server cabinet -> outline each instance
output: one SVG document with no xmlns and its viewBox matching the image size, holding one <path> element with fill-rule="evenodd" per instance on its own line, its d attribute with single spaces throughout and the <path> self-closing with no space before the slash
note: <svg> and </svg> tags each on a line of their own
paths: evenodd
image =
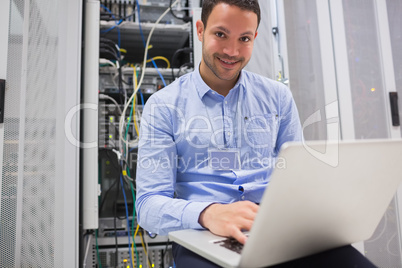
<svg viewBox="0 0 402 268">
<path fill-rule="evenodd" d="M 80 1 L 34 0 L 29 1 L 13 0 L 7 1 L 9 20 L 6 65 L 7 70 L 3 128 L 4 132 L 1 142 L 2 167 L 0 188 L 0 267 L 78 267 L 78 172 L 79 148 L 69 142 L 67 135 L 79 140 L 79 116 L 74 115 L 66 122 L 67 114 L 79 104 L 80 94 L 81 21 L 82 7 Z"/>
</svg>

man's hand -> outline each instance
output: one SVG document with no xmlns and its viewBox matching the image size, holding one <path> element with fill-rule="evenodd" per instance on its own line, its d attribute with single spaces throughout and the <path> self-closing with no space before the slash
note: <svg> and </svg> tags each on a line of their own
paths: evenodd
<svg viewBox="0 0 402 268">
<path fill-rule="evenodd" d="M 212 204 L 202 211 L 199 217 L 199 223 L 204 227 L 208 229 L 214 234 L 228 237 L 232 237 L 243 244 L 246 242 L 247 238 L 242 232 L 242 230 L 250 230 L 259 207 L 257 204 L 249 201 L 240 201 L 229 204 Z"/>
</svg>

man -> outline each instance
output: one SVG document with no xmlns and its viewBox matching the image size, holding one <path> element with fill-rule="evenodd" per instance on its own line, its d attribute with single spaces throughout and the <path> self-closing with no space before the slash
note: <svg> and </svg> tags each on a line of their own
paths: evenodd
<svg viewBox="0 0 402 268">
<path fill-rule="evenodd" d="M 183 76 L 162 90 L 152 95 L 145 106 L 142 116 L 136 181 L 137 185 L 137 198 L 136 205 L 139 224 L 146 230 L 163 235 L 174 230 L 190 228 L 198 229 L 205 228 L 216 234 L 236 238 L 240 243 L 245 243 L 247 238 L 241 230 L 250 230 L 258 210 L 258 204 L 269 181 L 279 151 L 284 142 L 301 140 L 302 134 L 298 113 L 289 89 L 282 84 L 261 76 L 242 70 L 250 60 L 260 20 L 260 11 L 258 0 L 203 0 L 202 19 L 196 23 L 198 39 L 202 42 L 202 60 L 194 72 Z M 175 258 L 176 267 L 216 267 L 215 265 L 180 246 L 173 243 L 173 254 Z"/>
<path fill-rule="evenodd" d="M 149 231 L 165 235 L 170 231 L 187 228 L 207 228 L 215 234 L 233 237 L 243 244 L 247 237 L 240 231 L 250 229 L 258 209 L 258 205 L 271 174 L 278 151 L 284 142 L 301 140 L 301 130 L 298 113 L 289 89 L 280 83 L 243 70 L 250 59 L 260 20 L 260 8 L 257 0 L 203 0 L 202 19 L 196 23 L 198 39 L 202 42 L 202 59 L 198 68 L 193 72 L 183 76 L 167 87 L 151 96 L 144 109 L 142 117 L 137 170 L 137 209 L 139 224 Z"/>
</svg>

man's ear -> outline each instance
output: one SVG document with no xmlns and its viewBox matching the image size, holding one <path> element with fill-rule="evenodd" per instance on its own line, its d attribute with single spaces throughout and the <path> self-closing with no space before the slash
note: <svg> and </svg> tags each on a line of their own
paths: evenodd
<svg viewBox="0 0 402 268">
<path fill-rule="evenodd" d="M 203 39 L 204 25 L 202 21 L 200 20 L 199 20 L 196 22 L 197 34 L 199 41 L 201 41 L 202 43 Z"/>
<path fill-rule="evenodd" d="M 254 38 L 255 39 L 257 37 L 258 33 L 258 31 L 256 31 Z"/>
</svg>

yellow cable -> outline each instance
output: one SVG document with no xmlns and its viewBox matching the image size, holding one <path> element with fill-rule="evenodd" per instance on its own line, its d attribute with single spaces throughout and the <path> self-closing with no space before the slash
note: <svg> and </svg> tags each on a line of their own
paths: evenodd
<svg viewBox="0 0 402 268">
<path fill-rule="evenodd" d="M 132 64 L 131 63 L 131 67 L 133 67 L 133 71 L 134 85 L 134 89 L 136 89 L 138 85 L 137 74 L 136 70 L 136 66 Z"/>
<path fill-rule="evenodd" d="M 147 252 L 144 241 L 142 237 L 142 235 L 140 235 L 140 237 L 143 248 L 145 254 L 147 259 L 148 267 L 150 268 L 152 267 L 150 262 L 149 261 L 148 253 Z"/>
<path fill-rule="evenodd" d="M 132 254 L 134 254 L 133 247 L 135 242 L 135 238 L 138 232 L 140 226 L 139 225 L 138 223 L 136 229 L 136 230 L 134 234 L 133 239 L 134 240 L 132 245 L 131 246 Z M 133 267 L 135 267 L 134 260 L 133 262 Z M 138 265 L 139 264 L 139 260 L 137 260 Z"/>
<path fill-rule="evenodd" d="M 131 247 L 132 257 L 133 255 L 132 260 L 132 267 L 134 268 L 135 267 L 134 256 L 135 258 L 134 250 L 134 246 L 133 246 L 135 242 L 135 239 L 131 245 Z M 139 261 L 138 259 L 137 262 Z"/>
<path fill-rule="evenodd" d="M 138 137 L 138 127 L 136 123 L 136 109 L 135 111 L 136 104 L 136 100 L 137 96 L 134 96 L 133 102 L 132 105 L 134 106 L 133 109 L 133 120 L 134 126 Z"/>
<path fill-rule="evenodd" d="M 279 71 L 278 76 L 278 80 L 279 82 L 282 78 L 282 74 L 281 71 Z"/>
<path fill-rule="evenodd" d="M 133 100 L 133 104 L 131 105 L 134 105 L 133 113 L 133 117 L 134 125 L 137 135 L 137 137 L 139 137 L 139 133 L 138 126 L 136 118 L 135 106 L 136 104 L 136 95 L 138 94 L 135 94 Z M 132 65 L 133 69 L 134 86 L 134 89 L 137 88 L 137 76 L 136 67 Z"/>
<path fill-rule="evenodd" d="M 136 230 L 134 234 L 134 236 L 135 238 L 137 234 L 140 226 L 139 225 L 138 223 L 136 229 Z"/>
<path fill-rule="evenodd" d="M 156 27 L 162 19 L 170 10 L 175 5 L 181 1 L 179 0 L 175 0 L 172 4 L 156 21 L 151 29 L 151 31 L 149 32 L 146 44 L 146 47 L 144 55 L 143 66 L 143 71 L 142 71 L 140 80 L 138 84 L 138 87 L 134 89 L 133 93 L 130 98 L 126 105 L 124 107 L 122 114 L 124 115 L 127 110 L 129 106 L 129 104 L 136 94 L 143 81 L 145 74 L 146 65 L 146 61 L 148 56 L 148 51 L 152 46 L 149 45 L 151 38 Z M 121 141 L 126 144 L 128 143 L 127 139 L 125 139 L 122 133 L 123 127 L 125 121 L 123 116 L 122 115 L 119 121 L 119 136 Z"/>
<path fill-rule="evenodd" d="M 153 60 L 162 60 L 166 62 L 167 63 L 167 67 L 165 68 L 170 68 L 170 62 L 166 57 L 160 56 L 155 56 L 157 57 L 153 57 L 152 59 L 147 60 L 147 63 L 151 62 Z"/>
</svg>

